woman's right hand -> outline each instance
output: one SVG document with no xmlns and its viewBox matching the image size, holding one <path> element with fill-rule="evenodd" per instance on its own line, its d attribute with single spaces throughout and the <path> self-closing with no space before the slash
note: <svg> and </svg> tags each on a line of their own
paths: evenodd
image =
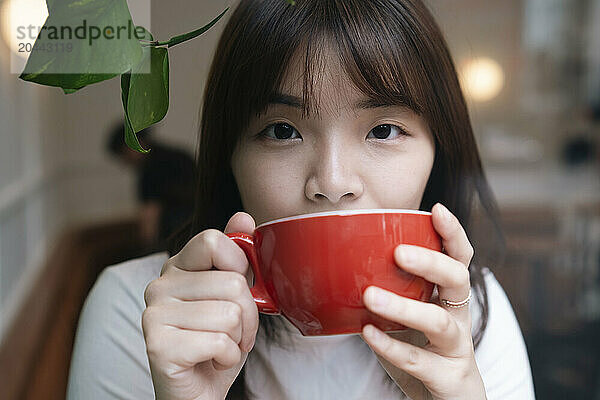
<svg viewBox="0 0 600 400">
<path fill-rule="evenodd" d="M 243 251 L 221 231 L 211 229 L 199 233 L 188 242 L 180 252 L 165 262 L 160 277 L 149 283 L 144 294 L 146 306 L 142 316 L 142 326 L 157 400 L 188 399 L 224 399 L 246 360 L 248 353 L 253 347 L 259 323 L 257 307 L 250 292 L 248 283 L 252 278 L 247 259 Z M 242 232 L 252 234 L 256 223 L 247 213 L 236 213 L 228 222 L 225 233 Z"/>
</svg>

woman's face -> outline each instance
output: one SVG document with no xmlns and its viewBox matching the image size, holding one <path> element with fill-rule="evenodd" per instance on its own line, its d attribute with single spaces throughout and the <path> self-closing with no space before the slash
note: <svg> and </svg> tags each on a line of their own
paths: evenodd
<svg viewBox="0 0 600 400">
<path fill-rule="evenodd" d="M 312 115 L 303 120 L 300 104 L 302 92 L 302 61 L 293 60 L 284 80 L 281 96 L 262 114 L 254 118 L 241 136 L 232 156 L 232 170 L 237 183 L 245 211 L 251 214 L 258 224 L 278 218 L 306 213 L 347 209 L 388 208 L 418 209 L 432 168 L 435 150 L 432 135 L 425 121 L 409 109 L 397 106 L 378 107 L 365 102 L 364 95 L 354 87 L 334 55 L 328 54 L 322 81 L 313 88 L 320 113 L 319 117 Z"/>
</svg>

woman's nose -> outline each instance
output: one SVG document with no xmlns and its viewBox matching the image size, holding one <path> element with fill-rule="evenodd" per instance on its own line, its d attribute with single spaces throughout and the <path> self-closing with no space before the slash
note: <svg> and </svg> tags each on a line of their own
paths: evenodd
<svg viewBox="0 0 600 400">
<path fill-rule="evenodd" d="M 332 204 L 336 204 L 342 201 L 354 200 L 358 198 L 362 195 L 364 188 L 362 180 L 359 174 L 360 168 L 358 157 L 352 155 L 352 151 L 348 146 L 344 147 L 342 143 L 330 143 L 321 147 L 320 151 L 315 151 L 315 160 L 310 171 L 311 171 L 305 186 L 305 193 L 307 198 L 312 201 L 319 202 L 327 201 Z"/>
</svg>

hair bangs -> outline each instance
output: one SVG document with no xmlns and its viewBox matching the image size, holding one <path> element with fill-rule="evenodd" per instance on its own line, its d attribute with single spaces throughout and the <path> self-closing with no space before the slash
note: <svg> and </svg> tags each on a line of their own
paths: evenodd
<svg viewBox="0 0 600 400">
<path fill-rule="evenodd" d="M 397 105 L 406 107 L 418 114 L 423 113 L 427 101 L 423 97 L 427 85 L 423 81 L 425 75 L 418 64 L 418 50 L 411 39 L 411 27 L 402 22 L 395 23 L 389 19 L 398 18 L 398 12 L 389 9 L 394 7 L 394 2 L 376 1 L 346 0 L 329 3 L 335 5 L 328 19 L 332 24 L 330 28 L 334 30 L 334 34 L 342 64 L 354 85 L 370 99 L 380 102 L 384 105 Z"/>
<path fill-rule="evenodd" d="M 408 108 L 420 115 L 426 110 L 427 102 L 423 93 L 430 93 L 432 89 L 423 66 L 419 61 L 419 49 L 411 37 L 417 28 L 403 20 L 390 24 L 390 18 L 398 18 L 398 12 L 389 8 L 398 7 L 394 2 L 351 0 L 335 0 L 315 2 L 298 2 L 294 8 L 273 7 L 271 18 L 286 21 L 271 28 L 267 23 L 257 37 L 272 53 L 266 56 L 268 65 L 257 63 L 248 67 L 257 72 L 258 79 L 269 79 L 262 82 L 253 82 L 254 87 L 263 87 L 262 92 L 254 94 L 251 114 L 258 115 L 265 111 L 275 95 L 282 92 L 285 77 L 290 67 L 300 62 L 302 66 L 302 102 L 301 107 L 303 116 L 319 115 L 320 106 L 315 88 L 319 86 L 328 62 L 325 55 L 325 49 L 329 48 L 334 50 L 347 75 L 357 89 L 368 99 L 382 105 L 396 105 Z M 269 74 L 264 73 L 264 68 L 270 68 L 273 72 Z M 254 59 L 264 61 L 265 57 Z"/>
</svg>

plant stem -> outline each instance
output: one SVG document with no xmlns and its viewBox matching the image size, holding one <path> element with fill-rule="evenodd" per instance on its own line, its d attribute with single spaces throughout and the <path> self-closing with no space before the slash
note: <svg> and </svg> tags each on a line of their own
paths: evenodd
<svg viewBox="0 0 600 400">
<path fill-rule="evenodd" d="M 213 26 L 229 9 L 228 6 L 222 13 L 206 25 L 198 29 L 191 32 L 176 36 L 172 38 L 167 41 L 160 41 L 156 40 L 152 41 L 140 41 L 143 46 L 158 47 L 163 46 L 172 47 L 178 44 L 185 42 L 194 38 L 200 35 L 205 32 Z"/>
</svg>

